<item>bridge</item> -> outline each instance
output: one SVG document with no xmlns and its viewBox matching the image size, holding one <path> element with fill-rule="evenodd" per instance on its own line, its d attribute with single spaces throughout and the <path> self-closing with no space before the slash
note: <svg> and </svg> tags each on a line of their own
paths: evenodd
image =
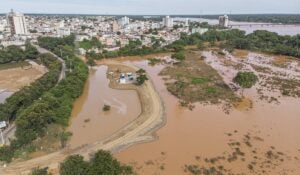
<svg viewBox="0 0 300 175">
<path fill-rule="evenodd" d="M 291 26 L 295 27 L 300 26 L 300 24 L 282 24 L 266 23 L 254 23 L 248 24 L 244 23 L 246 24 L 231 24 L 233 25 L 229 24 L 228 26 L 229 28 L 238 27 L 253 27 L 257 26 L 262 27 L 269 27 L 284 26 Z"/>
</svg>

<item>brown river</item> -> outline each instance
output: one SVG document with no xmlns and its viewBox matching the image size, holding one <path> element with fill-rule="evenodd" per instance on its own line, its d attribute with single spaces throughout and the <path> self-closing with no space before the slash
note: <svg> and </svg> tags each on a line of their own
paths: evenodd
<svg viewBox="0 0 300 175">
<path fill-rule="evenodd" d="M 268 103 L 254 99 L 253 110 L 243 111 L 233 109 L 228 116 L 223 110 L 221 106 L 196 104 L 196 108 L 192 111 L 180 107 L 176 98 L 167 91 L 162 78 L 157 74 L 165 67 L 161 65 L 149 66 L 147 61 L 137 60 L 130 62 L 125 60 L 125 64 L 132 64 L 138 67 L 145 69 L 153 81 L 156 89 L 164 102 L 167 124 L 156 132 L 158 139 L 149 143 L 138 144 L 115 154 L 120 161 L 132 165 L 138 174 L 145 175 L 167 174 L 165 175 L 190 174 L 185 171 L 185 165 L 194 165 L 206 168 L 218 167 L 226 170 L 224 174 L 289 174 L 296 175 L 300 174 L 300 103 L 299 99 L 281 97 L 280 104 Z M 108 87 L 109 82 L 106 76 L 107 66 L 100 66 L 92 70 L 82 96 L 76 101 L 72 115 L 73 118 L 69 129 L 73 134 L 70 143 L 72 148 L 104 139 L 120 129 L 133 120 L 140 114 L 141 110 L 137 93 L 129 90 L 114 90 Z M 104 104 L 112 105 L 112 110 L 108 113 L 101 111 Z M 232 154 L 236 158 L 231 159 Z M 217 160 L 212 163 L 212 159 Z"/>
<path fill-rule="evenodd" d="M 184 166 L 192 164 L 209 168 L 215 166 L 221 166 L 225 169 L 234 174 L 300 174 L 300 134 L 299 130 L 300 126 L 300 100 L 291 98 L 281 98 L 281 104 L 271 104 L 258 101 L 254 101 L 254 108 L 248 111 L 244 111 L 234 110 L 228 115 L 224 113 L 220 106 L 204 105 L 198 104 L 193 111 L 181 108 L 178 104 L 178 100 L 168 92 L 161 77 L 157 75 L 163 67 L 159 66 L 151 67 L 144 60 L 127 64 L 134 64 L 145 69 L 153 81 L 158 92 L 162 98 L 166 108 L 166 112 L 167 124 L 161 129 L 157 131 L 158 140 L 150 143 L 137 145 L 114 155 L 124 163 L 129 163 L 134 166 L 138 174 L 164 174 L 168 175 L 183 174 L 189 174 L 184 171 Z M 228 158 L 233 154 L 236 149 L 243 152 L 243 156 L 231 162 Z M 206 159 L 213 158 L 218 157 L 220 158 L 215 164 L 207 163 Z M 238 143 L 238 148 L 233 147 L 231 143 Z M 224 160 L 219 157 L 226 157 Z"/>
</svg>

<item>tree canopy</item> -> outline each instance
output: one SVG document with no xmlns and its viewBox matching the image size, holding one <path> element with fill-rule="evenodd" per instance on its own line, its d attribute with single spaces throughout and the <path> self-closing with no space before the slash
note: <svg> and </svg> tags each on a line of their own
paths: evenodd
<svg viewBox="0 0 300 175">
<path fill-rule="evenodd" d="M 60 164 L 60 175 L 96 175 L 100 174 L 107 175 L 129 175 L 133 174 L 133 172 L 132 167 L 126 165 L 122 165 L 119 161 L 112 157 L 110 153 L 106 151 L 101 150 L 97 152 L 96 152 L 89 161 L 84 161 L 83 157 L 79 155 L 76 155 L 70 156 Z"/>
<path fill-rule="evenodd" d="M 258 77 L 252 72 L 238 72 L 234 79 L 232 80 L 236 83 L 243 88 L 250 88 L 255 85 L 258 80 Z"/>
</svg>

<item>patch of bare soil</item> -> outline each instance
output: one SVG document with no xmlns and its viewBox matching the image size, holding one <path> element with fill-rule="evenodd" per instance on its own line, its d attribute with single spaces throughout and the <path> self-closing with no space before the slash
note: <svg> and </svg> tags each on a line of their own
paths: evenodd
<svg viewBox="0 0 300 175">
<path fill-rule="evenodd" d="M 9 91 L 17 91 L 21 88 L 29 85 L 37 79 L 41 77 L 46 71 L 46 70 L 43 66 L 37 65 L 33 65 L 35 66 L 29 66 L 13 68 L 6 69 L 0 70 L 0 88 L 2 89 L 6 89 Z"/>
</svg>

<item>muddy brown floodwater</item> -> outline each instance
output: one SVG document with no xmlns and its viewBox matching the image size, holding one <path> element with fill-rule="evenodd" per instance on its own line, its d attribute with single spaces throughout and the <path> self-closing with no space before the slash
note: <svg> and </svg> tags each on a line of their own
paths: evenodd
<svg viewBox="0 0 300 175">
<path fill-rule="evenodd" d="M 125 126 L 133 120 L 138 117 L 141 112 L 141 108 L 137 92 L 133 90 L 116 90 L 109 88 L 109 81 L 106 76 L 107 68 L 106 66 L 100 66 L 91 69 L 89 78 L 85 86 L 82 96 L 75 102 L 74 107 L 72 113 L 72 117 L 69 129 L 68 130 L 73 133 L 69 145 L 70 143 L 71 148 L 75 148 L 83 145 L 93 143 L 100 140 L 107 138 L 120 129 Z M 105 104 L 111 106 L 111 110 L 108 112 L 104 112 L 102 109 Z"/>
<path fill-rule="evenodd" d="M 300 134 L 299 130 L 300 126 L 300 99 L 288 98 L 281 97 L 281 104 L 266 103 L 262 101 L 254 101 L 253 109 L 246 111 L 232 110 L 230 115 L 225 114 L 220 106 L 197 104 L 195 109 L 191 111 L 181 108 L 178 104 L 178 100 L 168 92 L 161 77 L 157 75 L 164 67 L 160 65 L 152 67 L 147 65 L 147 61 L 134 61 L 126 64 L 132 64 L 145 69 L 152 79 L 158 92 L 162 98 L 165 106 L 166 112 L 167 124 L 161 129 L 157 131 L 158 140 L 148 143 L 133 146 L 115 155 L 120 161 L 133 165 L 138 174 L 144 175 L 163 174 L 170 175 L 187 174 L 184 170 L 184 166 L 190 164 L 202 166 L 212 167 L 213 164 L 207 163 L 211 157 L 219 157 L 218 160 L 214 165 L 219 165 L 233 173 L 248 174 L 289 174 L 296 175 L 300 174 Z M 228 159 L 228 156 L 237 149 L 243 153 L 241 157 L 237 156 L 237 160 Z M 233 148 L 231 143 L 236 143 L 239 148 Z M 278 155 L 273 154 L 275 151 Z"/>
</svg>

